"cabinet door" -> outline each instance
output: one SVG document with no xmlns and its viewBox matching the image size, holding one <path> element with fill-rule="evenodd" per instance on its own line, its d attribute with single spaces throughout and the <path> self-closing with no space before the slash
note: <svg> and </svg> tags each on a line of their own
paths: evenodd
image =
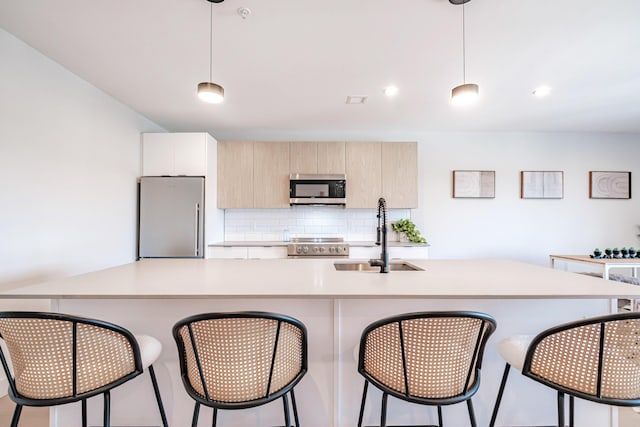
<svg viewBox="0 0 640 427">
<path fill-rule="evenodd" d="M 253 180 L 254 155 L 252 142 L 218 142 L 218 169 L 217 173 L 218 181 L 218 208 L 252 208 L 254 195 Z"/>
<path fill-rule="evenodd" d="M 289 208 L 289 142 L 270 142 L 268 143 L 254 143 L 253 179 L 254 185 L 253 208 Z"/>
<path fill-rule="evenodd" d="M 157 134 L 143 134 L 142 139 L 142 176 L 169 176 L 174 174 L 174 144 L 170 134 Z"/>
<path fill-rule="evenodd" d="M 317 171 L 321 174 L 345 174 L 345 142 L 319 142 L 317 145 Z"/>
<path fill-rule="evenodd" d="M 205 176 L 207 172 L 207 135 L 203 133 L 185 133 L 181 134 L 174 134 L 176 137 L 173 142 L 174 150 L 174 175 L 197 176 Z"/>
<path fill-rule="evenodd" d="M 313 174 L 318 173 L 318 160 L 317 143 L 313 142 L 290 142 L 290 174 Z"/>
<path fill-rule="evenodd" d="M 381 171 L 381 142 L 348 142 L 346 145 L 346 170 L 347 180 L 346 184 L 347 194 L 347 208 L 365 208 L 376 209 L 378 198 L 382 196 Z"/>
<path fill-rule="evenodd" d="M 207 176 L 207 134 L 203 133 L 144 133 L 143 138 L 143 157 L 142 176 Z"/>
<path fill-rule="evenodd" d="M 382 193 L 387 202 L 388 208 L 418 208 L 418 191 L 417 142 L 390 142 L 382 144 Z"/>
</svg>

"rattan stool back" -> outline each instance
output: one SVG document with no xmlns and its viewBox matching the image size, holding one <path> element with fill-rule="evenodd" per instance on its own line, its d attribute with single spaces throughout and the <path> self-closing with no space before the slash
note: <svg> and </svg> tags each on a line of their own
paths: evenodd
<svg viewBox="0 0 640 427">
<path fill-rule="evenodd" d="M 564 406 L 561 402 L 565 393 L 577 397 L 601 403 L 619 406 L 640 406 L 640 312 L 631 312 L 597 317 L 564 324 L 546 330 L 534 338 L 528 348 L 522 374 L 558 391 L 559 403 L 559 420 L 564 426 Z"/>
<path fill-rule="evenodd" d="M 218 409 L 240 409 L 259 406 L 283 396 L 286 426 L 289 422 L 287 394 L 291 394 L 295 420 L 299 424 L 293 388 L 307 372 L 307 334 L 305 326 L 299 321 L 290 317 L 272 313 L 256 312 L 236 312 L 232 313 L 206 313 L 183 319 L 174 326 L 173 334 L 177 344 L 183 383 L 187 392 L 196 402 L 192 423 L 197 423 L 199 404 L 214 408 L 214 426 Z"/>
<path fill-rule="evenodd" d="M 467 401 L 472 425 L 476 425 L 470 398 L 478 390 L 480 381 L 479 375 L 485 345 L 496 326 L 495 320 L 486 314 L 473 312 L 454 311 L 450 312 L 425 312 L 404 314 L 380 320 L 368 326 L 362 333 L 359 351 L 358 371 L 365 377 L 365 383 L 358 426 L 362 426 L 368 383 L 372 384 L 383 391 L 381 426 L 386 425 L 386 401 L 388 395 L 414 403 L 437 406 L 440 426 L 442 422 L 441 406 Z"/>
<path fill-rule="evenodd" d="M 86 399 L 98 394 L 104 394 L 107 400 L 109 390 L 141 374 L 143 370 L 138 345 L 133 335 L 124 328 L 105 322 L 62 314 L 29 312 L 0 312 L 0 335 L 8 349 L 9 357 L 0 349 L 0 358 L 9 382 L 9 396 L 17 405 L 11 426 L 17 426 L 22 406 L 50 406 L 79 401 L 83 402 L 83 423 L 86 423 Z M 105 420 L 108 421 L 108 405 L 105 405 Z"/>
</svg>

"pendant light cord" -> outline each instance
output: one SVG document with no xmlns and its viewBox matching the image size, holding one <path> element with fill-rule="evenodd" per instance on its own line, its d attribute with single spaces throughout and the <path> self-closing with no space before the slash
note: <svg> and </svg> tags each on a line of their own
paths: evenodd
<svg viewBox="0 0 640 427">
<path fill-rule="evenodd" d="M 466 38 L 465 29 L 466 25 L 465 24 L 465 3 L 463 3 L 462 6 L 462 43 L 463 63 L 463 67 L 462 65 L 463 73 L 463 84 L 466 84 L 466 55 L 465 42 Z"/>
<path fill-rule="evenodd" d="M 210 58 L 210 73 L 209 82 L 212 82 L 212 51 L 213 31 L 212 27 L 213 15 L 213 2 L 210 2 L 210 46 L 209 50 Z"/>
</svg>

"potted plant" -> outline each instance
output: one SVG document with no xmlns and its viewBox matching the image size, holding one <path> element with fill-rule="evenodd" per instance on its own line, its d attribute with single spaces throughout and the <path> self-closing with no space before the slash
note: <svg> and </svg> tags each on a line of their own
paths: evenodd
<svg viewBox="0 0 640 427">
<path fill-rule="evenodd" d="M 602 254 L 601 250 L 599 248 L 595 248 L 592 255 L 591 256 L 592 258 L 596 258 L 597 259 L 601 258 Z"/>
<path fill-rule="evenodd" d="M 619 248 L 615 247 L 614 246 L 612 253 L 613 258 L 619 259 L 620 258 L 621 258 L 620 252 Z"/>
<path fill-rule="evenodd" d="M 605 254 L 604 258 L 611 258 L 612 256 L 612 249 L 610 248 L 606 248 L 605 250 Z"/>
<path fill-rule="evenodd" d="M 420 232 L 412 221 L 408 219 L 400 219 L 391 225 L 393 230 L 407 237 L 409 241 L 416 243 L 421 243 L 426 244 L 427 242 L 425 238 L 421 236 Z"/>
<path fill-rule="evenodd" d="M 633 247 L 629 247 L 628 250 L 629 258 L 635 258 L 637 253 L 635 248 Z"/>
<path fill-rule="evenodd" d="M 627 258 L 629 257 L 629 253 L 627 248 L 625 247 L 623 247 L 620 252 L 621 252 L 621 257 L 623 258 Z"/>
</svg>

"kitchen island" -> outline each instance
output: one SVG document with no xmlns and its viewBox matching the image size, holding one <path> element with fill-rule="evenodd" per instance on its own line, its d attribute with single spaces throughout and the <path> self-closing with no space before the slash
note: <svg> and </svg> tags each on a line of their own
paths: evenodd
<svg viewBox="0 0 640 427">
<path fill-rule="evenodd" d="M 356 369 L 355 353 L 363 327 L 379 318 L 403 312 L 430 310 L 478 310 L 494 315 L 499 327 L 487 345 L 480 389 L 474 400 L 479 425 L 487 425 L 504 364 L 497 352 L 497 343 L 504 337 L 518 333 L 535 333 L 555 324 L 585 317 L 610 313 L 612 298 L 640 298 L 640 287 L 517 262 L 501 260 L 412 260 L 422 271 L 395 271 L 388 273 L 336 271 L 331 260 L 226 260 L 172 259 L 168 260 L 147 260 L 69 278 L 3 291 L 0 298 L 51 298 L 52 310 L 99 318 L 121 324 L 134 332 L 151 334 L 162 340 L 163 352 L 157 370 L 171 425 L 178 427 L 190 425 L 192 403 L 183 390 L 178 374 L 177 354 L 171 334 L 171 326 L 182 317 L 208 311 L 260 310 L 280 312 L 297 317 L 307 325 L 309 336 L 309 373 L 298 386 L 296 394 L 302 424 L 311 427 L 348 427 L 356 424 L 363 381 Z M 513 374 L 503 401 L 497 425 L 551 425 L 554 419 L 555 395 L 551 390 Z M 113 393 L 113 425 L 158 425 L 151 388 L 144 375 Z M 239 412 L 227 417 L 223 411 L 221 421 L 226 427 L 281 424 L 281 404 L 275 403 L 263 408 Z M 576 405 L 576 425 L 617 426 L 617 411 L 592 403 L 580 401 Z M 435 420 L 435 410 L 390 400 L 389 423 L 409 424 Z M 447 425 L 468 425 L 466 405 L 454 405 L 443 410 Z M 59 425 L 78 426 L 79 408 L 60 407 L 52 412 Z M 369 398 L 365 419 L 365 424 L 374 424 L 378 417 L 379 399 Z M 90 403 L 90 423 L 99 423 L 100 399 Z M 211 423 L 207 416 L 202 416 L 201 426 Z M 534 398 L 518 400 L 524 394 Z"/>
</svg>

